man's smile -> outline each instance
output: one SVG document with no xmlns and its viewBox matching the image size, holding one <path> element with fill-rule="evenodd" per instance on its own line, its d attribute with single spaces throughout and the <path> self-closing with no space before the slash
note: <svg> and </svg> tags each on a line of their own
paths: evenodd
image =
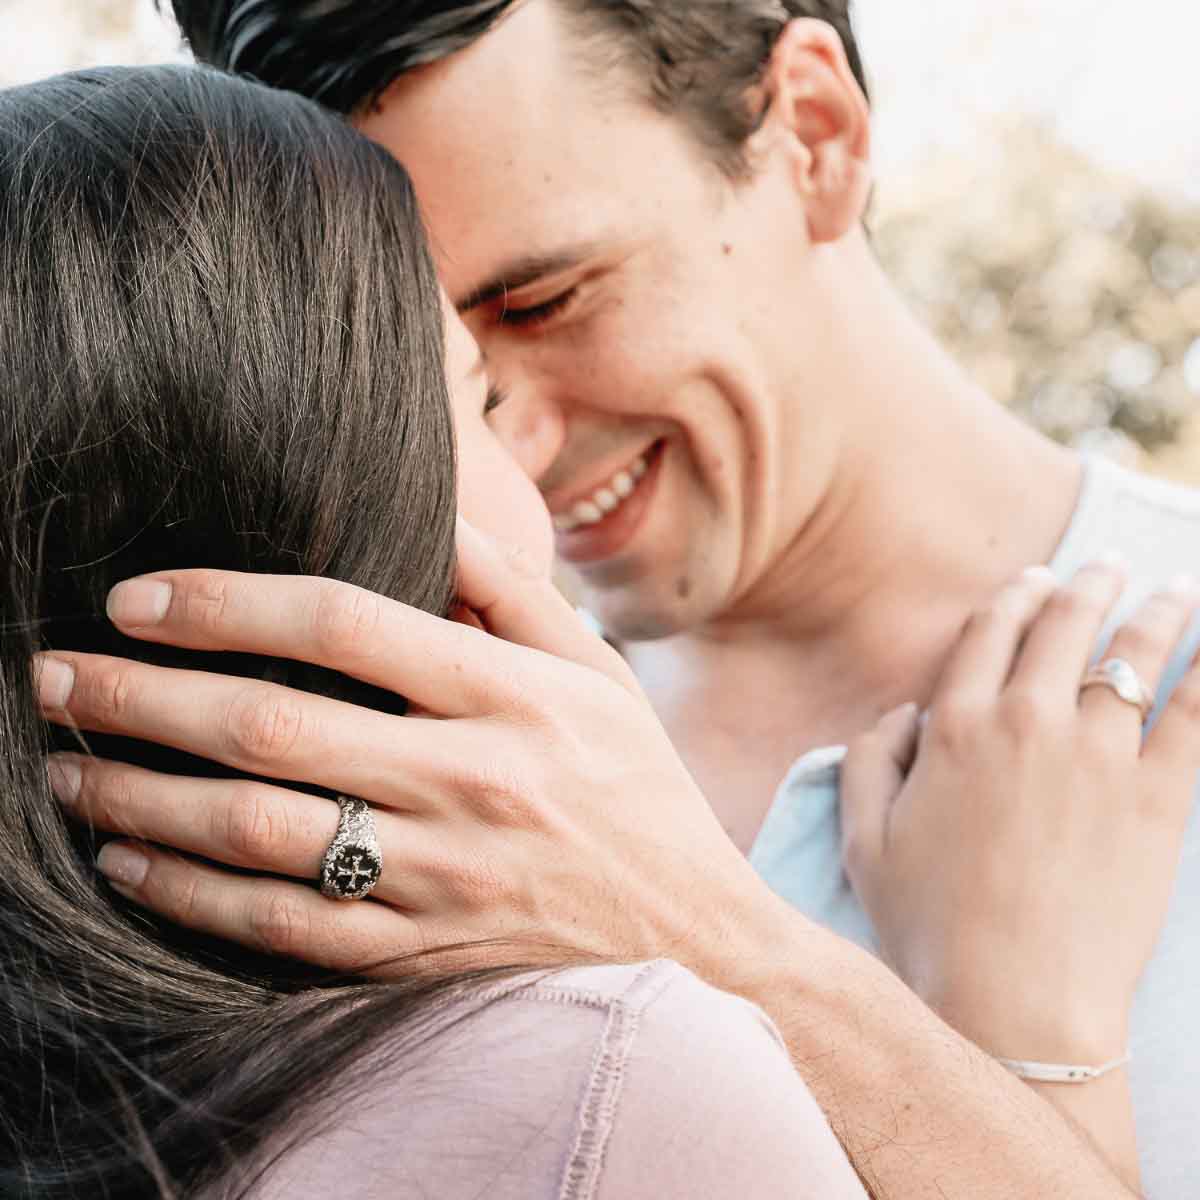
<svg viewBox="0 0 1200 1200">
<path fill-rule="evenodd" d="M 583 488 L 558 489 L 546 497 L 558 537 L 558 551 L 564 559 L 577 564 L 607 558 L 621 550 L 640 526 L 656 481 L 665 443 L 660 439 L 610 474 L 601 475 L 601 483 Z"/>
</svg>

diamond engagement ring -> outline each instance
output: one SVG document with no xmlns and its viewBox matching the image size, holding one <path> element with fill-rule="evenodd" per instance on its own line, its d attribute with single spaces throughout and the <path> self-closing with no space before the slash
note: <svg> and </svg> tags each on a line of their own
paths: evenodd
<svg viewBox="0 0 1200 1200">
<path fill-rule="evenodd" d="M 382 873 L 383 862 L 371 809 L 362 799 L 342 795 L 338 799 L 340 815 L 337 831 L 322 861 L 319 887 L 325 896 L 340 900 L 357 900 L 367 897 L 377 883 Z"/>
<path fill-rule="evenodd" d="M 1154 707 L 1155 699 L 1133 666 L 1122 658 L 1110 658 L 1086 671 L 1080 686 L 1080 693 L 1092 686 L 1106 686 L 1123 701 L 1139 709 L 1144 722 Z"/>
</svg>

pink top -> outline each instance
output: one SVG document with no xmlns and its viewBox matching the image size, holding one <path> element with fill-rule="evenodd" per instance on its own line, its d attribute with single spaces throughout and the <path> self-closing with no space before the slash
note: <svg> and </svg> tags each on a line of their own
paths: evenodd
<svg viewBox="0 0 1200 1200">
<path fill-rule="evenodd" d="M 514 989 L 512 981 L 490 989 L 501 998 L 382 1069 L 374 1095 L 271 1165 L 246 1200 L 352 1197 L 362 1200 L 719 1200 L 865 1200 L 865 1193 L 811 1095 L 794 1071 L 778 1033 L 757 1007 L 713 989 L 673 962 L 661 961 L 642 965 L 575 968 Z"/>
</svg>

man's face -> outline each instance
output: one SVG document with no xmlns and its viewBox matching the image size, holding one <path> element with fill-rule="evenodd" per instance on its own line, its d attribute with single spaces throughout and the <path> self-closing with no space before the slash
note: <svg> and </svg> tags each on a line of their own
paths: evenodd
<svg viewBox="0 0 1200 1200">
<path fill-rule="evenodd" d="M 795 398 L 809 347 L 823 332 L 794 308 L 809 250 L 803 211 L 785 166 L 768 164 L 748 182 L 731 184 L 704 155 L 683 125 L 632 94 L 624 77 L 606 82 L 581 65 L 576 43 L 549 0 L 529 0 L 492 33 L 458 56 L 400 80 L 359 126 L 402 160 L 414 177 L 444 285 L 485 354 L 487 373 L 510 397 L 489 419 L 498 435 L 540 489 L 557 523 L 557 552 L 579 575 L 589 603 L 612 632 L 630 638 L 664 636 L 696 625 L 747 600 L 813 506 L 834 437 L 810 419 L 802 427 Z M 463 454 L 464 479 L 474 467 Z"/>
</svg>

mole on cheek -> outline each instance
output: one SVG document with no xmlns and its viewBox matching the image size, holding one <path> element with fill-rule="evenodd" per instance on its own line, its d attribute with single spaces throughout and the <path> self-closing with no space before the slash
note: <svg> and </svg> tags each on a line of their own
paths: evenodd
<svg viewBox="0 0 1200 1200">
<path fill-rule="evenodd" d="M 692 588 L 691 579 L 685 576 L 678 578 L 676 586 L 676 593 L 680 599 L 687 599 L 690 595 Z"/>
</svg>

